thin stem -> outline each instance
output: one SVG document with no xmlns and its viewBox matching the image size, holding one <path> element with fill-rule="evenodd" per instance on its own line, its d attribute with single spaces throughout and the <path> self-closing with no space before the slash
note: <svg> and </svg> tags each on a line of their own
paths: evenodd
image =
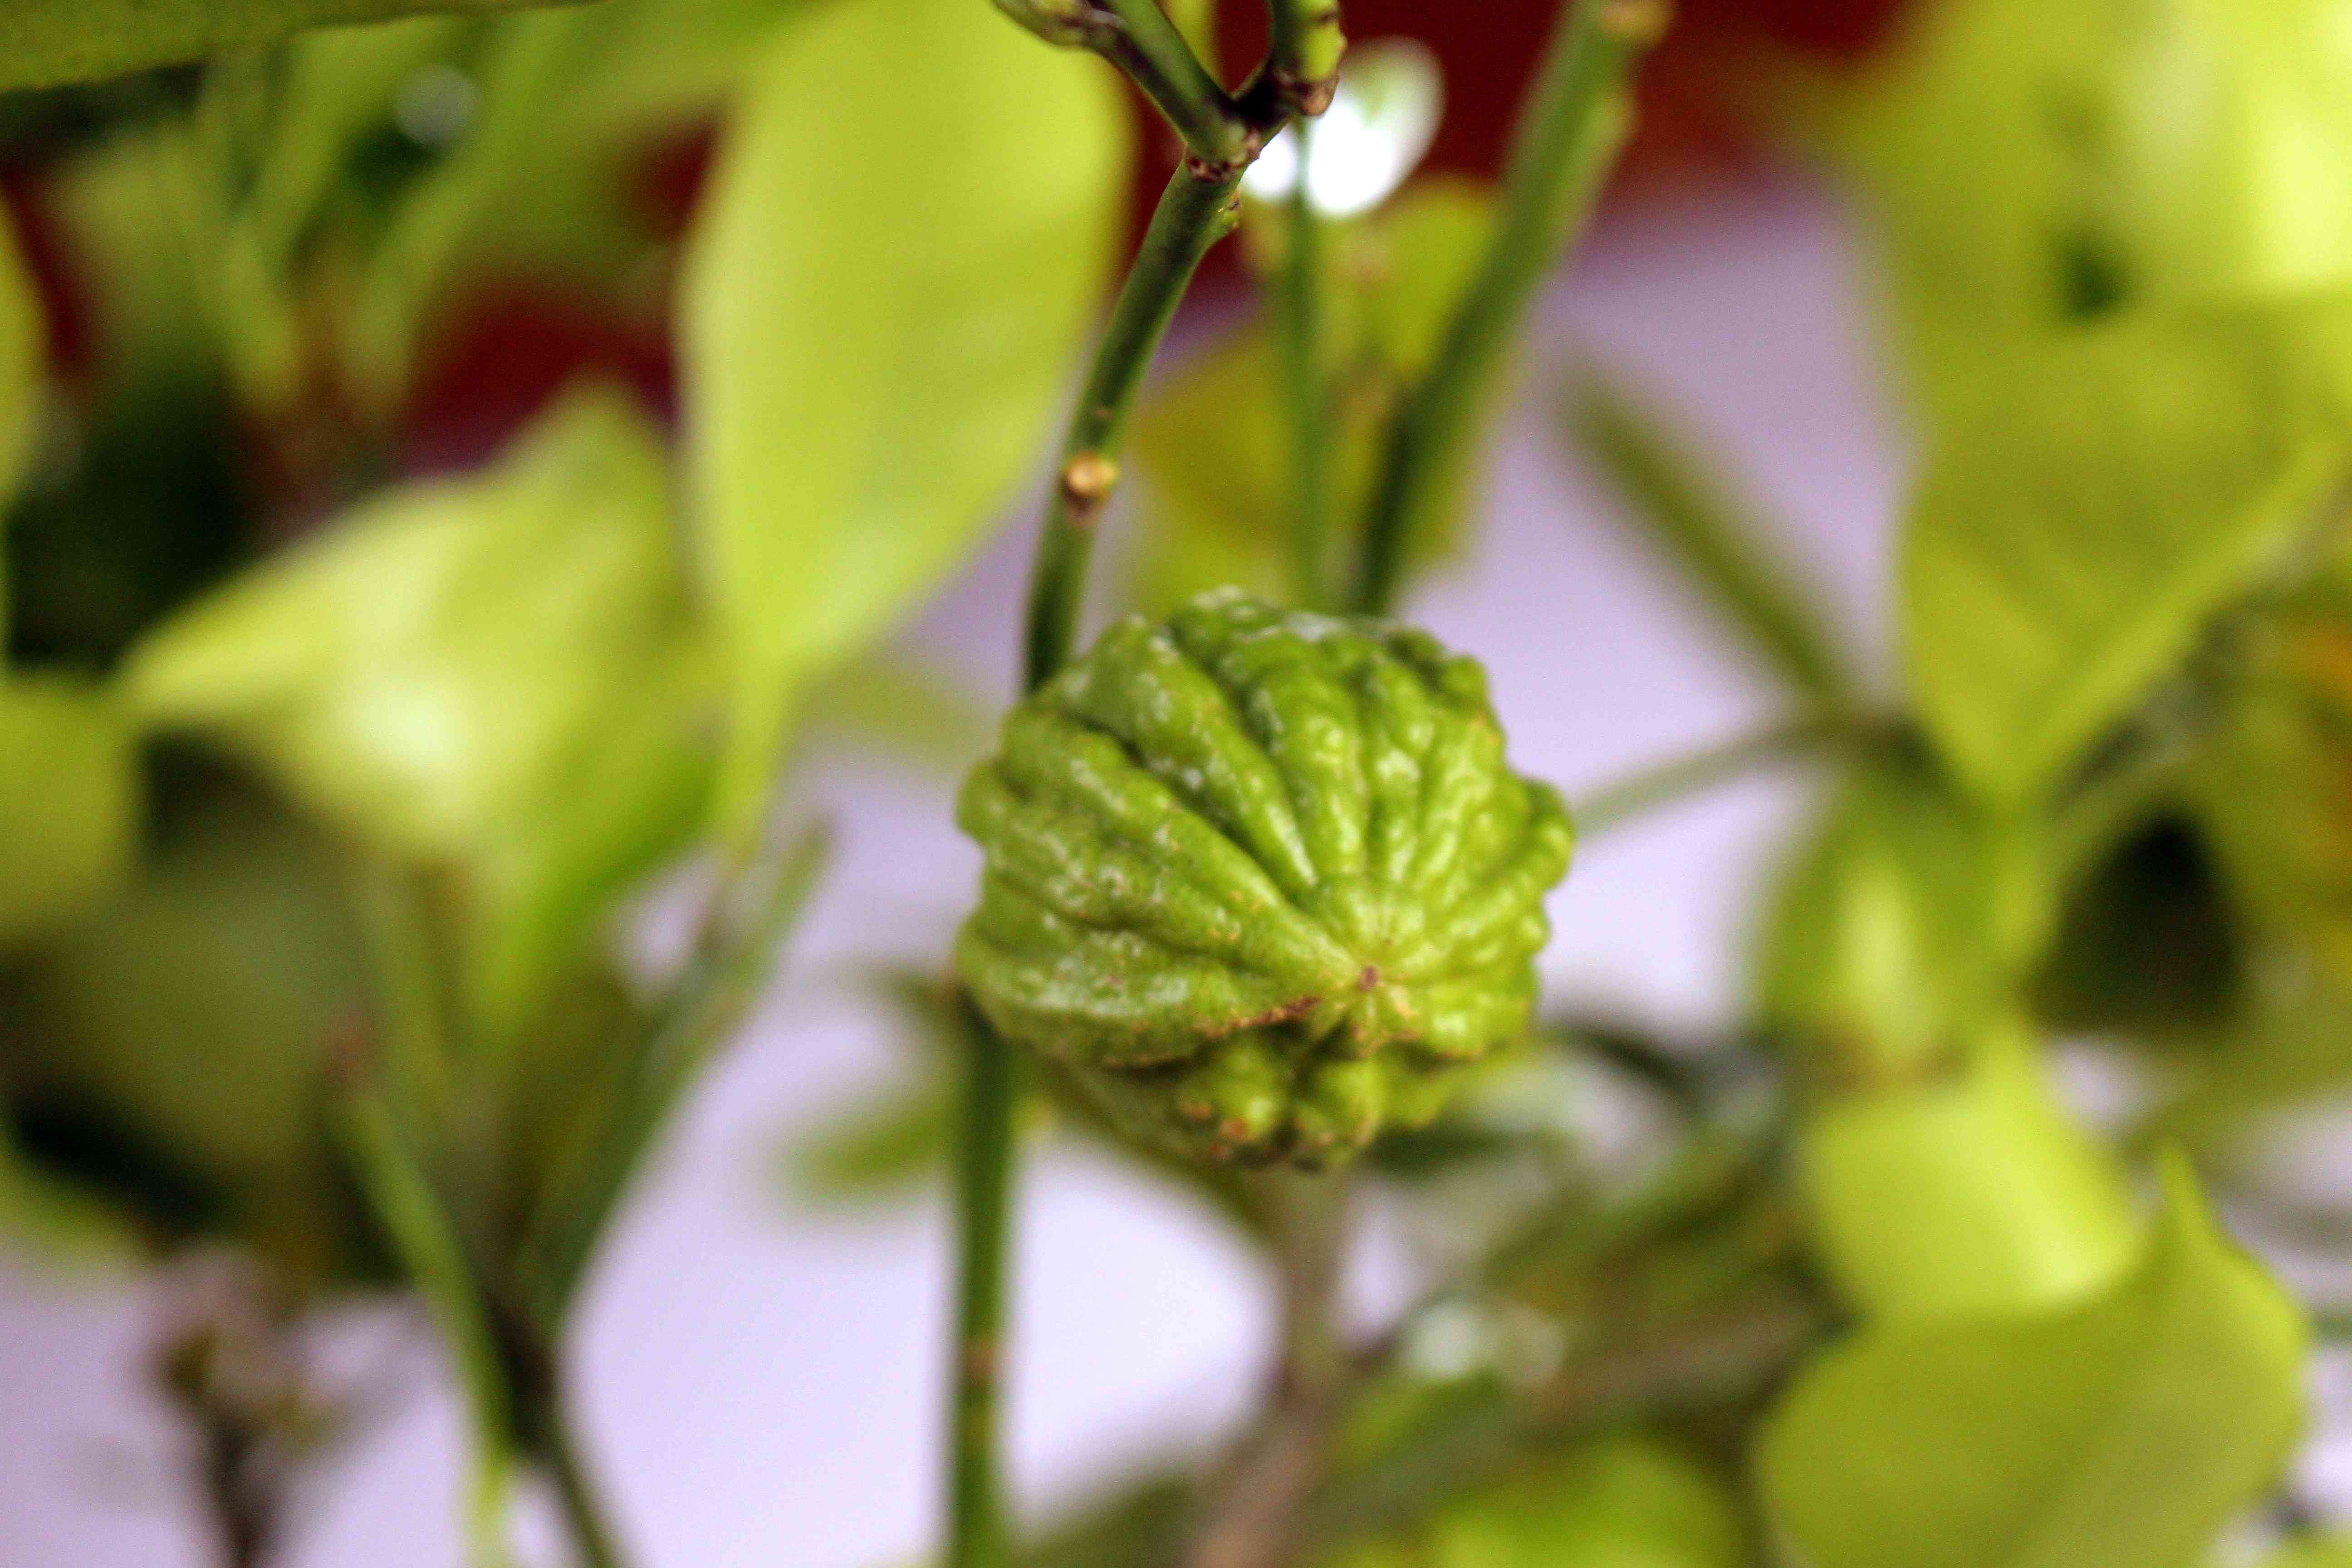
<svg viewBox="0 0 2352 1568">
<path fill-rule="evenodd" d="M 549 1184 L 521 1243 L 514 1270 L 541 1333 L 556 1334 L 615 1207 L 651 1145 L 696 1075 L 740 1026 L 771 973 L 772 963 L 815 888 L 829 851 L 829 837 L 821 827 L 812 829 L 773 856 L 757 860 L 714 892 L 693 957 L 653 1021 L 643 1053 L 632 1066 L 628 1089 L 566 1151 L 557 1179 Z"/>
<path fill-rule="evenodd" d="M 1349 1185 L 1346 1175 L 1274 1172 L 1254 1181 L 1273 1240 L 1281 1282 L 1281 1350 L 1273 1398 L 1265 1419 L 1237 1450 L 1214 1487 L 1185 1561 L 1186 1568 L 1276 1568 L 1290 1559 L 1297 1539 L 1292 1528 L 1301 1503 L 1322 1478 L 1340 1400 L 1354 1368 L 1337 1318 L 1339 1289 L 1348 1236 Z"/>
<path fill-rule="evenodd" d="M 1589 794 L 1574 812 L 1580 837 L 1589 837 L 1769 766 L 1843 746 L 1864 746 L 1884 742 L 1897 731 L 1896 721 L 1879 715 L 1830 714 L 1808 716 L 1782 722 L 1699 752 L 1644 769 Z"/>
<path fill-rule="evenodd" d="M 357 1183 L 425 1305 L 456 1366 L 466 1398 L 473 1449 L 470 1515 L 475 1561 L 483 1568 L 503 1562 L 502 1533 L 515 1420 L 512 1392 L 489 1310 L 458 1229 L 380 1091 L 364 1084 L 354 1089 L 346 1103 L 343 1131 Z"/>
<path fill-rule="evenodd" d="M 1247 162 L 1254 153 L 1254 130 L 1241 106 L 1218 84 L 1156 0 L 1093 0 L 1107 21 L 1091 40 L 1091 47 L 1130 79 L 1171 122 L 1192 157 L 1214 167 Z"/>
<path fill-rule="evenodd" d="M 1282 97 L 1299 115 L 1319 114 L 1330 102 L 1346 44 L 1339 0 L 1268 0 L 1270 73 Z"/>
<path fill-rule="evenodd" d="M 1633 64 L 1664 30 L 1670 14 L 1666 0 L 1570 0 L 1545 61 L 1506 177 L 1499 226 L 1478 275 L 1449 322 L 1432 367 L 1400 404 L 1386 438 L 1349 603 L 1360 613 L 1386 614 L 1397 592 L 1405 545 L 1445 493 L 1463 461 L 1478 413 L 1495 392 L 1513 333 L 1539 284 L 1586 220 L 1632 122 L 1628 78 Z"/>
<path fill-rule="evenodd" d="M 1290 439 L 1291 476 L 1289 548 L 1293 600 L 1303 609 L 1327 608 L 1330 459 L 1327 392 L 1320 349 L 1321 226 L 1307 195 L 1311 125 L 1301 120 L 1292 128 L 1298 155 L 1298 173 L 1288 210 L 1287 253 L 1273 301 Z"/>
<path fill-rule="evenodd" d="M 1117 302 L 1063 444 L 1059 479 L 1037 551 L 1030 591 L 1024 642 L 1024 688 L 1032 690 L 1051 678 L 1068 658 L 1074 641 L 1082 585 L 1097 520 L 1117 484 L 1118 438 L 1130 404 L 1180 300 L 1206 251 L 1236 222 L 1235 195 L 1242 170 L 1213 171 L 1190 162 L 1176 171 L 1160 199 Z"/>
<path fill-rule="evenodd" d="M 1006 1529 L 995 1455 L 999 1376 L 1002 1358 L 1003 1289 L 1013 1163 L 1016 1088 L 1013 1050 L 992 1029 L 981 1025 L 969 1030 L 965 1111 L 958 1175 L 961 1254 L 959 1267 L 957 1337 L 953 1348 L 948 1568 L 997 1568 L 1008 1560 Z"/>
<path fill-rule="evenodd" d="M 1337 1318 L 1342 1273 L 1349 1235 L 1349 1178 L 1345 1170 L 1332 1173 L 1272 1172 L 1262 1177 L 1282 1277 L 1280 1388 L 1286 1396 L 1319 1399 L 1328 1394 L 1347 1374 L 1348 1359 Z"/>
<path fill-rule="evenodd" d="M 559 1396 L 549 1399 L 548 1408 L 541 1412 L 541 1457 L 577 1553 L 580 1568 L 621 1568 L 624 1561 L 574 1438 L 564 1401 Z"/>
</svg>

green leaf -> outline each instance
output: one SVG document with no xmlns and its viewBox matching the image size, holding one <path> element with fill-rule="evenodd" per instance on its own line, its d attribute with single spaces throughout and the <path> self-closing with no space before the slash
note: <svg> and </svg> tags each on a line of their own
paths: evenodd
<svg viewBox="0 0 2352 1568">
<path fill-rule="evenodd" d="M 2321 507 L 2344 478 L 2352 418 L 2352 309 L 2329 296 L 2274 306 L 2133 316 L 1995 361 L 1970 406 L 1937 432 L 1906 523 L 1901 567 L 1903 638 L 1926 722 L 1958 773 L 1996 805 L 2034 801 L 2191 647 L 2211 616 L 2248 593 L 2313 534 Z"/>
<path fill-rule="evenodd" d="M 1832 153 L 1861 179 L 1931 426 L 1938 422 L 1950 388 L 1973 384 L 1983 359 L 2059 326 L 2121 307 L 2248 298 L 2343 282 L 2352 272 L 2352 199 L 2336 173 L 2352 154 L 2352 58 L 2340 46 L 2341 12 L 2332 0 L 2132 0 L 2116 5 L 2040 4 L 2035 0 L 1952 0 L 1923 10 L 1873 72 L 1853 74 L 1825 96 L 1823 126 Z"/>
<path fill-rule="evenodd" d="M 430 10 L 478 14 L 510 8 L 530 0 L 16 0 L 0 14 L 0 90 L 91 81 L 269 42 L 299 29 L 331 24 L 371 21 Z"/>
<path fill-rule="evenodd" d="M 715 107 L 768 31 L 804 7 L 804 0 L 614 0 L 596 5 L 552 6 L 493 18 L 429 17 L 306 33 L 272 52 L 216 62 L 207 73 L 181 157 L 205 178 L 184 182 L 176 201 L 193 210 L 210 300 L 246 400 L 270 411 L 318 394 L 322 380 L 372 423 L 391 421 L 409 392 L 416 359 L 461 288 L 488 275 L 554 287 L 650 328 L 670 258 L 642 186 L 646 150 L 686 133 Z"/>
<path fill-rule="evenodd" d="M 1604 1440 L 1527 1463 L 1517 1474 L 1446 1504 L 1419 1527 L 1398 1539 L 1363 1543 L 1331 1559 L 1328 1568 L 1562 1568 L 1569 1564 L 1661 1568 L 1732 1568 L 1747 1561 L 1738 1519 L 1720 1483 L 1688 1457 L 1658 1439 L 1634 1435 Z"/>
<path fill-rule="evenodd" d="M 2338 1533 L 2315 1536 L 2293 1542 L 2260 1559 L 2256 1568 L 2352 1568 L 2352 1536 Z"/>
<path fill-rule="evenodd" d="M 1125 186 L 1124 107 L 1099 62 L 1043 47 L 972 0 L 838 0 L 786 32 L 747 79 L 690 249 L 680 306 L 703 579 L 723 635 L 732 714 L 717 811 L 730 837 L 748 839 L 767 801 L 782 743 L 809 682 L 851 654 L 941 579 L 1036 458 L 1072 357 L 1099 297 Z"/>
<path fill-rule="evenodd" d="M 869 750 L 898 763 L 957 779 L 988 753 L 996 742 L 998 719 L 946 671 L 885 655 L 855 662 L 813 689 L 803 720 L 811 739 Z"/>
<path fill-rule="evenodd" d="M 46 328 L 41 300 L 26 269 L 10 222 L 0 220 L 0 503 L 13 497 L 32 455 L 46 381 Z M 0 556 L 0 646 L 5 646 L 6 630 L 5 558 Z"/>
<path fill-rule="evenodd" d="M 1570 414 L 1577 444 L 1618 493 L 1633 521 L 1642 524 L 1762 663 L 1801 697 L 1829 702 L 1848 694 L 1852 683 L 1847 659 L 1828 633 L 1827 620 L 1809 589 L 1766 545 L 1767 531 L 1680 444 L 1665 425 L 1604 381 L 1595 380 L 1580 389 Z"/>
<path fill-rule="evenodd" d="M 132 735 L 112 693 L 68 677 L 0 677 L 0 951 L 70 920 L 100 900 L 128 871 L 138 841 L 140 795 Z"/>
<path fill-rule="evenodd" d="M 2200 1560 L 2225 1522 L 2272 1482 L 2303 1426 L 2305 1330 L 2298 1310 L 2267 1276 L 2217 1232 L 2182 1164 L 2165 1165 L 2165 1205 L 2144 1261 L 2113 1289 L 2071 1310 L 1942 1326 L 1864 1331 L 1804 1369 L 1763 1427 L 1758 1466 L 1765 1502 L 1800 1562 L 1823 1568 L 2182 1568 Z"/>
<path fill-rule="evenodd" d="M 0 1073 L 26 1159 L 44 1174 L 114 1205 L 151 1237 L 228 1235 L 299 1279 L 349 1278 L 373 1262 L 335 1171 L 326 1112 L 330 1056 L 367 1014 L 359 946 L 327 843 L 249 784 L 209 775 L 158 781 L 156 825 L 144 863 L 93 912 L 15 954 L 0 969 Z"/>
<path fill-rule="evenodd" d="M 2210 736 L 2189 768 L 2189 796 L 2222 867 L 2231 894 L 2268 935 L 2310 943 L 2326 953 L 2336 973 L 2352 976 L 2352 798 L 2344 783 L 2352 765 L 2352 574 L 2342 560 L 2287 599 L 2246 617 L 2231 642 L 2231 657 L 2216 679 Z"/>
<path fill-rule="evenodd" d="M 610 897 L 684 842 L 701 813 L 709 758 L 698 732 L 710 681 L 673 559 L 667 465 L 655 430 L 616 394 L 592 389 L 544 415 L 498 466 L 479 475 L 404 485 L 370 499 L 320 536 L 238 579 L 159 629 L 135 652 L 125 677 L 135 709 L 150 725 L 208 732 L 257 762 L 295 796 L 395 859 L 456 868 L 464 876 L 474 952 L 468 994 L 480 1019 L 502 1030 L 530 1013 L 535 988 L 603 916 Z"/>
<path fill-rule="evenodd" d="M 2017 978 L 2042 947 L 2047 912 L 2032 833 L 1988 818 L 1957 794 L 1930 759 L 1902 746 L 1856 767 L 1780 878 L 1764 925 L 1757 968 L 1759 1020 L 1831 1082 L 1918 1079 L 1957 1060 L 2007 1011 Z"/>
<path fill-rule="evenodd" d="M 1878 1324 L 2021 1313 L 2079 1300 L 2106 1285 L 2129 1265 L 2140 1238 L 2116 1163 L 2092 1134 L 2058 1106 L 2032 1040 L 2020 1031 L 2003 1031 L 1987 1041 L 1957 1076 L 1927 1085 L 1833 1099 L 1807 1116 L 1798 1133 L 1799 1172 L 1822 1261 L 1845 1298 Z"/>
</svg>

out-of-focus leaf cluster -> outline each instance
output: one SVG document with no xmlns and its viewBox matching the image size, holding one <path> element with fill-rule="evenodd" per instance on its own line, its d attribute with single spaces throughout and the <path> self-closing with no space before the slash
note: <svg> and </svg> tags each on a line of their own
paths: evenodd
<svg viewBox="0 0 2352 1568">
<path fill-rule="evenodd" d="M 741 900 L 796 908 L 810 862 L 760 847 L 788 734 L 906 715 L 907 677 L 844 679 L 848 667 L 982 531 L 1028 464 L 1101 287 L 1127 138 L 1116 100 L 1088 67 L 1037 52 L 985 11 L 939 0 L 624 0 L 605 7 L 439 16 L 270 39 L 311 15 L 255 16 L 199 40 L 252 45 L 129 89 L 62 88 L 0 121 L 38 171 L 22 211 L 43 268 L 0 269 L 0 474 L 17 493 L 1 538 L 8 660 L 0 690 L 0 1061 L 8 1213 L 65 1214 L 94 1196 L 148 1244 L 230 1236 L 309 1287 L 412 1275 L 433 1295 L 478 1293 L 508 1356 L 546 1345 L 627 1170 L 761 977 L 777 931 Z M 523 289 L 610 340 L 682 341 L 681 434 L 667 427 L 658 365 L 629 387 L 564 365 L 631 368 L 557 341 L 552 373 L 467 348 L 481 311 Z M 618 940 L 646 878 L 723 840 L 721 875 L 684 973 L 652 984 L 625 974 Z M 484 405 L 541 405 L 520 425 L 460 432 L 489 458 L 462 473 L 407 472 L 416 431 L 446 418 L 444 361 L 518 384 Z M 730 769 L 725 834 L 712 814 L 721 766 Z M 821 157 L 805 143 L 811 125 L 841 132 Z"/>
</svg>

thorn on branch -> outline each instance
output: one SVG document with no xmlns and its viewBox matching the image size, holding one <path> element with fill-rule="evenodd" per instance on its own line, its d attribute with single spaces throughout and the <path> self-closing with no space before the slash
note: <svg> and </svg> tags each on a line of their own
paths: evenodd
<svg viewBox="0 0 2352 1568">
<path fill-rule="evenodd" d="M 1118 464 L 1099 451 L 1079 452 L 1067 460 L 1060 472 L 1059 484 L 1067 519 L 1074 528 L 1090 528 L 1119 479 Z"/>
</svg>

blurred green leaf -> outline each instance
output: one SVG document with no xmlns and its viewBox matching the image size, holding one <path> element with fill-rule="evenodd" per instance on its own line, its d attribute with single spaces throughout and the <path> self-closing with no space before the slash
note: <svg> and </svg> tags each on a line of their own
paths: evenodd
<svg viewBox="0 0 2352 1568">
<path fill-rule="evenodd" d="M 1508 1478 L 1440 1507 L 1429 1519 L 1400 1538 L 1362 1543 L 1321 1560 L 1325 1568 L 1735 1568 L 1747 1561 L 1739 1519 L 1720 1481 L 1678 1449 L 1654 1438 L 1629 1434 L 1534 1460 Z"/>
<path fill-rule="evenodd" d="M 1139 606 L 1148 614 L 1161 613 L 1206 588 L 1233 584 L 1281 598 L 1286 590 L 1283 531 L 1290 481 L 1278 363 L 1269 327 L 1254 323 L 1202 352 L 1148 389 L 1133 414 L 1128 446 L 1146 483 L 1149 520 L 1139 562 Z M 1328 354 L 1332 391 L 1334 516 L 1360 512 L 1371 482 L 1378 446 L 1394 400 L 1433 356 L 1448 314 L 1480 258 L 1491 225 L 1489 199 L 1483 188 L 1458 180 L 1422 181 L 1378 214 L 1331 228 L 1326 284 Z M 1425 565 L 1459 545 L 1474 502 L 1466 468 L 1439 527 L 1409 546 L 1415 564 Z M 1265 247 L 1279 245 L 1278 231 L 1255 236 Z M 1278 258 L 1260 256 L 1259 266 L 1279 266 Z"/>
<path fill-rule="evenodd" d="M 784 34 L 747 79 L 690 249 L 680 309 L 704 579 L 723 632 L 732 716 L 717 811 L 729 837 L 749 838 L 767 802 L 781 745 L 809 684 L 903 613 L 955 563 L 1034 461 L 1103 282 L 1124 186 L 1125 109 L 1099 62 L 1041 47 L 985 6 L 962 0 L 837 0 Z"/>
<path fill-rule="evenodd" d="M 1764 1427 L 1758 1462 L 1764 1500 L 1795 1552 L 1814 1568 L 2149 1568 L 2198 1562 L 2225 1522 L 2272 1482 L 2303 1426 L 2305 1331 L 2298 1310 L 2263 1271 L 2217 1233 L 2183 1164 L 2165 1165 L 2165 1204 L 2146 1259 L 2113 1289 L 2069 1311 L 1927 1327 L 1864 1331 L 1802 1371 Z"/>
<path fill-rule="evenodd" d="M 1932 761 L 1906 745 L 1887 750 L 1853 769 L 1782 874 L 1765 917 L 1757 965 L 1759 1022 L 1788 1042 L 1807 1069 L 1832 1083 L 1920 1077 L 1957 1059 L 2005 1009 L 2022 965 L 2039 952 L 2046 918 L 2032 834 L 1989 820 L 1957 795 Z"/>
<path fill-rule="evenodd" d="M 2189 793 L 2200 823 L 2212 843 L 2231 894 L 2263 929 L 2322 951 L 2337 973 L 2352 978 L 2352 574 L 2340 563 L 2284 602 L 2243 618 L 2216 683 L 2216 719 L 2189 773 Z"/>
<path fill-rule="evenodd" d="M 2185 656 L 2216 612 L 2238 601 L 2314 535 L 2319 510 L 2343 479 L 2352 434 L 2352 306 L 2334 296 L 2267 306 L 2132 317 L 2049 342 L 2028 355 L 1991 359 L 1977 397 L 1936 435 L 1906 526 L 1901 569 L 1903 641 L 1926 722 L 1959 774 L 1994 803 L 2015 806 L 2042 796 L 2097 737 Z"/>
<path fill-rule="evenodd" d="M 2352 274 L 2352 197 L 2336 173 L 2352 154 L 2352 63 L 2336 0 L 2130 0 L 2110 5 L 2018 0 L 1949 0 L 1920 11 L 1873 71 L 1853 73 L 1824 94 L 1822 129 L 1832 154 L 1861 178 L 1930 426 L 1939 424 L 1952 389 L 1972 390 L 1985 363 L 2070 321 L 2126 307 L 2248 297 L 2340 283 Z"/>
<path fill-rule="evenodd" d="M 19 660 L 89 670 L 108 668 L 144 626 L 229 569 L 250 547 L 251 517 L 236 483 L 240 454 L 214 327 L 199 293 L 196 261 L 178 215 L 184 207 L 177 144 L 166 122 L 149 121 L 98 141 L 44 168 L 42 205 L 60 250 L 70 257 L 84 364 L 50 403 L 58 436 L 41 443 L 41 465 L 5 521 L 10 654 Z"/>
<path fill-rule="evenodd" d="M 101 900 L 131 868 L 139 833 L 139 792 L 132 735 L 113 693 L 68 677 L 0 675 L 0 951 L 72 919 Z"/>
<path fill-rule="evenodd" d="M 761 39 L 805 0 L 615 0 L 592 6 L 551 6 L 499 17 L 429 17 L 303 34 L 273 53 L 217 61 L 207 72 L 191 140 L 199 244 L 222 333 L 247 402 L 275 412 L 326 390 L 379 426 L 401 408 L 420 355 L 460 287 L 486 274 L 523 277 L 649 322 L 660 307 L 668 239 L 644 188 L 646 161 L 663 137 L 683 137 L 718 104 Z"/>
<path fill-rule="evenodd" d="M 1997 1033 L 1958 1073 L 1941 1082 L 1832 1100 L 1807 1115 L 1798 1133 L 1799 1170 L 1822 1262 L 1847 1300 L 1878 1326 L 2048 1310 L 2099 1290 L 2127 1268 L 2141 1239 L 2118 1167 L 2096 1138 L 2059 1106 L 2031 1038 L 2021 1030 Z"/>
<path fill-rule="evenodd" d="M 13 498 L 32 456 L 47 381 L 47 331 L 41 300 L 21 255 L 13 223 L 0 217 L 0 503 Z M 0 648 L 5 648 L 7 634 L 5 555 L 0 557 Z"/>
<path fill-rule="evenodd" d="M 209 68 L 189 132 L 173 146 L 181 167 L 174 207 L 190 228 L 205 293 L 243 398 L 265 411 L 279 413 L 302 395 L 315 351 L 295 274 L 306 257 L 345 261 L 349 245 L 320 246 L 333 201 L 345 194 L 346 171 L 362 142 L 391 121 L 396 97 L 420 73 L 480 35 L 478 22 L 447 16 L 417 17 L 376 27 L 328 29 L 297 38 L 276 52 L 233 55 Z M 427 154 L 415 147 L 411 174 Z"/>
<path fill-rule="evenodd" d="M 206 773 L 158 787 L 160 819 L 145 863 L 100 909 L 0 963 L 0 1065 L 20 1146 L 34 1166 L 122 1207 L 149 1236 L 233 1235 L 300 1278 L 341 1277 L 368 1259 L 331 1152 L 328 1081 L 331 1055 L 364 1023 L 368 998 L 357 943 L 330 852 L 315 835 L 248 784 Z"/>
<path fill-rule="evenodd" d="M 2314 1536 L 2292 1542 L 2259 1559 L 2257 1568 L 2352 1568 L 2352 1536 L 2333 1533 Z"/>
<path fill-rule="evenodd" d="M 592 389 L 545 414 L 498 466 L 478 476 L 418 482 L 374 496 L 320 537 L 234 582 L 153 634 L 131 658 L 126 679 L 136 711 L 151 725 L 209 732 L 258 762 L 298 797 L 394 858 L 459 869 L 473 937 L 468 1000 L 494 1034 L 515 1026 L 620 889 L 684 842 L 699 818 L 708 768 L 704 656 L 673 558 L 667 469 L 656 433 L 621 396 Z"/>
<path fill-rule="evenodd" d="M 1853 682 L 1847 658 L 1830 635 L 1827 618 L 1804 584 L 1768 544 L 1769 533 L 1656 416 L 1602 379 L 1585 382 L 1572 395 L 1570 420 L 1578 445 L 1617 493 L 1626 511 L 1667 554 L 1755 656 L 1799 696 L 1825 703 L 1848 695 Z"/>
<path fill-rule="evenodd" d="M 526 0 L 17 0 L 0 14 L 0 90 L 95 80 L 271 41 L 299 29 L 330 24 L 361 22 L 428 10 L 487 14 L 521 4 Z"/>
</svg>

